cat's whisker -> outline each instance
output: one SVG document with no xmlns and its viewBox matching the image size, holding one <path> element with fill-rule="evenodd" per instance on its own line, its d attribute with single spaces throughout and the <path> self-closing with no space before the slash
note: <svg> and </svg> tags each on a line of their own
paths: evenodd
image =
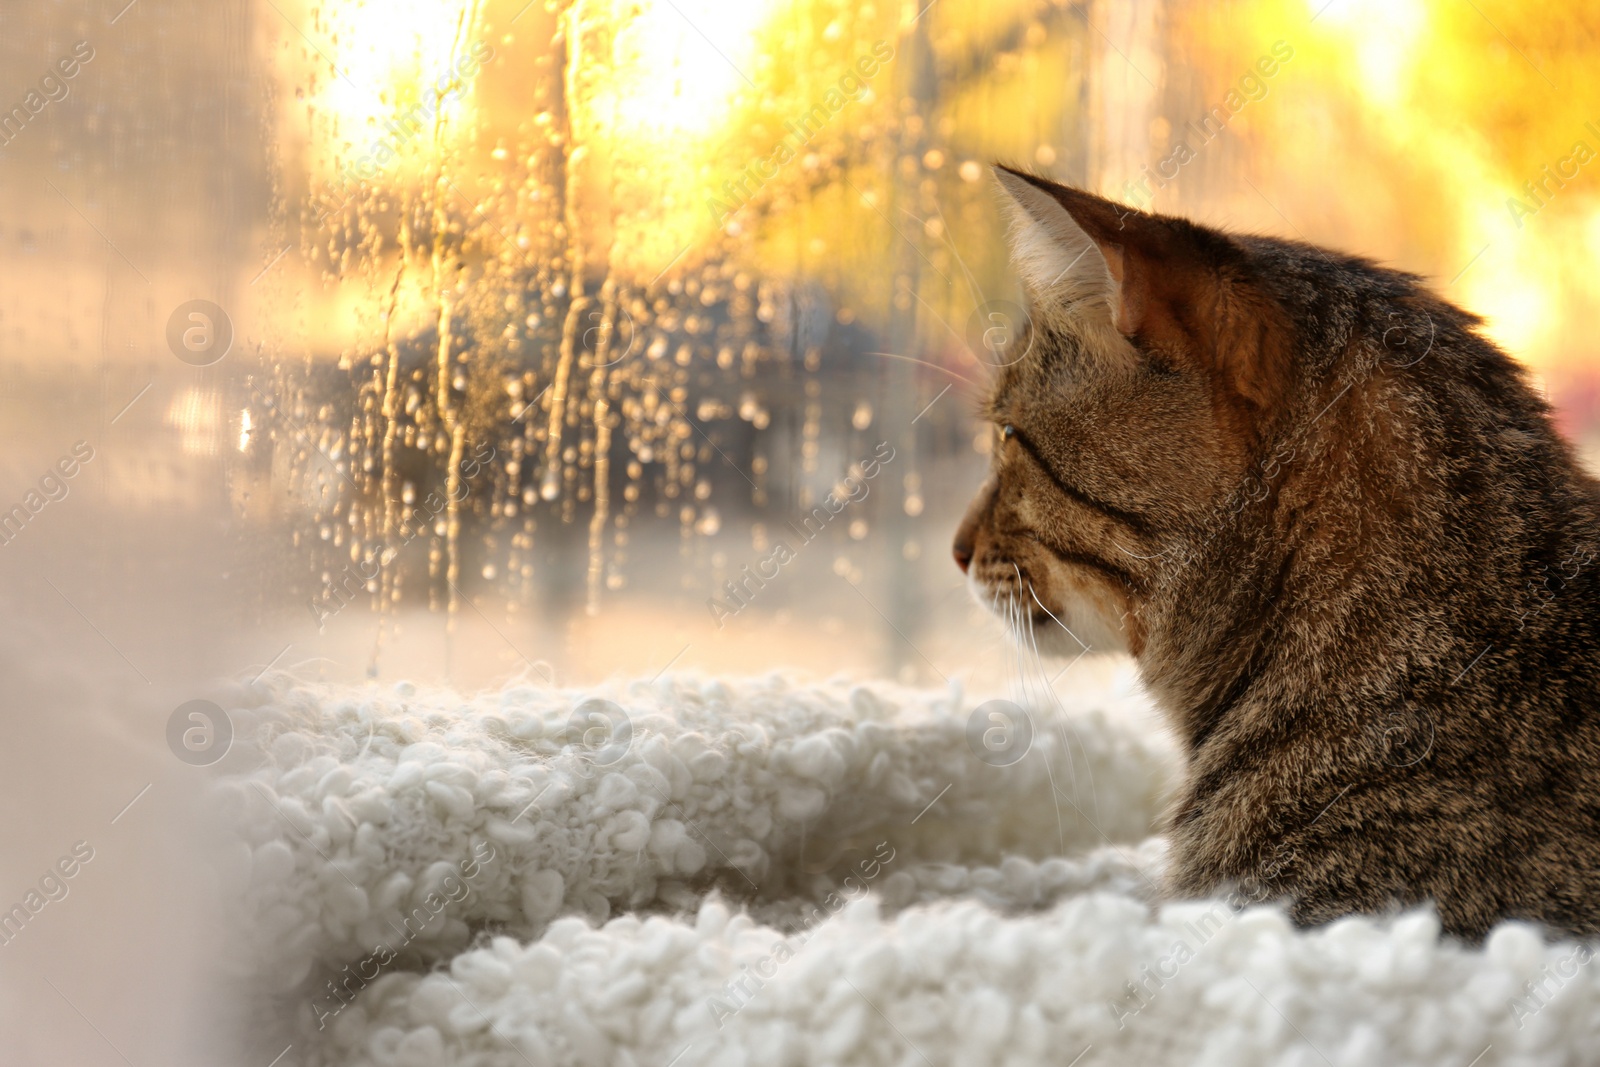
<svg viewBox="0 0 1600 1067">
<path fill-rule="evenodd" d="M 1041 602 L 1034 591 L 1031 583 L 1028 583 L 1028 590 L 1034 601 L 1048 615 L 1071 637 L 1078 642 L 1084 652 L 1089 651 L 1091 646 L 1076 635 L 1052 612 Z"/>
<path fill-rule="evenodd" d="M 1020 595 L 1013 595 L 1013 637 L 1014 659 L 1016 670 L 1016 691 L 1018 703 L 1026 709 L 1029 705 L 1028 668 L 1024 632 L 1024 624 L 1025 608 Z"/>
<path fill-rule="evenodd" d="M 1032 705 L 1027 692 L 1027 679 L 1029 675 L 1029 665 L 1032 665 L 1032 676 L 1053 700 L 1056 695 L 1045 675 L 1045 667 L 1038 651 L 1038 634 L 1034 628 L 1034 615 L 1022 601 L 1022 586 L 1032 587 L 1022 575 L 1022 567 L 1011 562 L 1011 573 L 1016 574 L 1016 592 L 1013 603 L 1018 621 L 1018 656 L 1021 663 L 1022 687 L 1022 699 Z M 1077 789 L 1077 769 L 1071 762 L 1073 754 L 1068 751 L 1069 770 L 1074 774 L 1074 790 Z M 1045 767 L 1050 766 L 1050 758 L 1045 757 Z"/>
<path fill-rule="evenodd" d="M 1098 796 L 1093 777 L 1093 762 L 1089 757 L 1088 751 L 1075 729 L 1071 726 L 1064 707 L 1050 680 L 1046 680 L 1045 685 L 1054 708 L 1054 717 L 1068 754 L 1069 766 L 1073 772 L 1073 786 L 1075 791 L 1075 762 L 1072 756 L 1074 741 L 1078 748 L 1083 750 L 1096 822 L 1100 820 L 1098 805 Z M 1088 652 L 1089 646 L 1074 634 L 1039 599 L 1033 585 L 1029 581 L 1028 590 L 1035 603 L 1083 647 L 1082 655 Z M 1042 661 L 1039 669 L 1043 677 Z M 1072 737 L 1066 736 L 1070 729 Z M 1035 654 L 1037 659 L 1037 648 L 1035 644 Z"/>
<path fill-rule="evenodd" d="M 974 363 L 986 368 L 990 366 L 977 357 L 968 346 L 968 340 L 955 329 L 953 325 L 930 304 L 912 289 L 910 294 L 925 308 L 938 319 L 959 343 L 961 351 L 967 355 Z"/>
<path fill-rule="evenodd" d="M 944 215 L 939 200 L 934 198 L 934 207 L 941 224 L 943 243 L 947 246 L 958 263 L 976 307 L 982 307 L 988 302 L 975 278 L 955 244 L 950 226 Z M 926 220 L 920 218 L 907 208 L 901 207 L 903 212 L 925 226 Z"/>
<path fill-rule="evenodd" d="M 943 215 L 942 206 L 935 200 L 935 207 L 943 227 L 945 242 L 956 259 L 966 280 L 969 291 L 977 307 L 983 307 L 988 303 L 987 299 L 956 245 L 950 228 Z"/>
<path fill-rule="evenodd" d="M 1026 611 L 1021 602 L 1019 587 L 1018 606 L 1020 611 L 1025 611 L 1027 648 L 1031 655 L 1037 681 L 1054 697 L 1053 691 L 1045 680 L 1031 611 Z M 1056 786 L 1053 768 L 1047 750 L 1040 748 L 1040 757 L 1046 769 L 1058 826 L 1058 843 L 1062 854 L 1066 854 L 1064 822 L 1060 804 L 1062 795 Z M 1075 761 L 1073 760 L 1071 747 L 1069 742 L 1066 747 L 1069 775 L 1069 788 L 1073 795 L 1077 794 Z M 1026 708 L 1031 721 L 1038 702 L 1028 701 Z M 1020 585 L 1023 580 L 1014 563 Z M 1065 734 L 1062 741 L 1066 742 Z"/>
<path fill-rule="evenodd" d="M 919 364 L 935 370 L 957 379 L 970 386 L 977 388 L 977 383 L 961 374 L 935 363 L 900 354 L 877 351 L 869 351 L 864 354 L 872 355 Z"/>
<path fill-rule="evenodd" d="M 917 302 L 927 309 L 961 344 L 963 351 L 966 351 L 966 339 L 954 328 L 952 324 L 914 290 L 910 290 L 911 294 Z"/>
<path fill-rule="evenodd" d="M 1002 617 L 1007 635 L 1008 643 L 1012 646 L 1007 658 L 1009 676 L 1007 680 L 1008 690 L 1014 695 L 1020 695 L 1020 673 L 1018 669 L 1019 662 L 1017 658 L 1015 644 L 1015 600 L 1010 590 L 1006 588 L 1003 602 L 1004 612 Z"/>
</svg>

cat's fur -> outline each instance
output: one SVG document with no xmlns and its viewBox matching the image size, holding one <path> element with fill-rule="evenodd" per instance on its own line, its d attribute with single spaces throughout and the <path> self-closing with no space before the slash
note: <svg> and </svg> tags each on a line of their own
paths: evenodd
<svg viewBox="0 0 1600 1067">
<path fill-rule="evenodd" d="M 1244 885 L 1261 898 L 1282 897 L 1305 923 L 1433 900 L 1447 930 L 1475 939 L 1502 917 L 1530 918 L 1571 933 L 1600 932 L 1600 486 L 1581 470 L 1519 366 L 1476 331 L 1477 319 L 1426 289 L 1418 277 L 1296 242 L 1225 234 L 1181 220 L 1146 214 L 1003 167 L 996 171 L 1012 221 L 1012 254 L 1030 301 L 1030 332 L 1011 349 L 1024 354 L 998 372 L 987 413 L 997 427 L 992 472 L 956 534 L 955 556 L 986 603 L 1018 598 L 1056 649 L 1126 648 L 1188 753 L 1188 777 L 1170 816 L 1172 893 L 1193 896 Z"/>
</svg>

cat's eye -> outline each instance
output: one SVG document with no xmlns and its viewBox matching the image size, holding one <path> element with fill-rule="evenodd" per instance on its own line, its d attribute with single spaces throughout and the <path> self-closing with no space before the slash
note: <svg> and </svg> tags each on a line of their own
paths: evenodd
<svg viewBox="0 0 1600 1067">
<path fill-rule="evenodd" d="M 1015 436 L 1015 430 L 1012 425 L 1007 424 L 1002 426 L 1000 431 L 1002 440 L 1009 440 Z"/>
</svg>

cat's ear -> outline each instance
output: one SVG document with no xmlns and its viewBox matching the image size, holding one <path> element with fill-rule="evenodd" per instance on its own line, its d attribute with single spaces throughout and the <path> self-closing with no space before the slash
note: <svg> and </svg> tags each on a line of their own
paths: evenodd
<svg viewBox="0 0 1600 1067">
<path fill-rule="evenodd" d="M 1130 337 L 1139 330 L 1148 296 L 1138 277 L 1131 275 L 1124 248 L 1132 234 L 1127 228 L 1149 218 L 1114 202 L 999 165 L 993 168 L 1010 218 L 1009 240 L 1013 265 L 1027 290 L 1037 302 L 1066 309 L 1084 319 L 1105 318 L 1122 334 Z"/>
<path fill-rule="evenodd" d="M 1136 342 L 1096 346 L 1109 359 L 1136 351 L 1157 355 L 1169 367 L 1206 367 L 1221 375 L 1232 390 L 1256 409 L 1274 409 L 1290 384 L 1294 330 L 1283 307 L 1256 284 L 1248 253 L 1224 234 L 1128 208 L 1106 199 L 1001 166 L 994 170 L 1012 217 L 1010 236 L 1013 261 L 1038 314 L 1092 327 L 1090 335 Z"/>
</svg>

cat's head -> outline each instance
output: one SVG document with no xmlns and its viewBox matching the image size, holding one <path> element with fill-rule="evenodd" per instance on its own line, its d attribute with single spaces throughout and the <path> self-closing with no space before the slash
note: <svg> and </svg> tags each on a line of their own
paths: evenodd
<svg viewBox="0 0 1600 1067">
<path fill-rule="evenodd" d="M 1029 304 L 1026 320 L 995 375 L 985 410 L 994 435 L 991 472 L 958 528 L 953 553 L 981 601 L 1014 619 L 1017 605 L 1031 618 L 1042 650 L 1071 655 L 1082 646 L 1139 653 L 1143 640 L 1139 610 L 1149 591 L 1244 477 L 1294 382 L 1291 316 L 1266 290 L 1250 243 L 1182 220 L 1135 212 L 1111 201 L 1006 168 L 996 170 L 1011 225 L 1009 247 Z"/>
</svg>

